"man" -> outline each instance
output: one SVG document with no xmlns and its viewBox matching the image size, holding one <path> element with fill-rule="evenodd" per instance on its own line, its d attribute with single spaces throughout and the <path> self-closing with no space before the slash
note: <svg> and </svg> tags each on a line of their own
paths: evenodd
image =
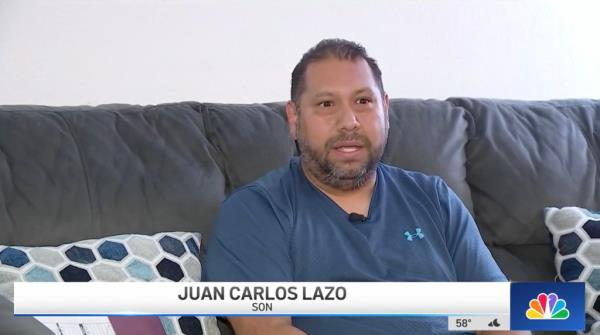
<svg viewBox="0 0 600 335">
<path fill-rule="evenodd" d="M 297 141 L 300 157 L 293 158 L 287 165 L 234 192 L 222 205 L 216 224 L 214 236 L 208 245 L 205 273 L 209 281 L 506 281 L 483 242 L 471 217 L 458 198 L 441 179 L 403 170 L 380 163 L 388 135 L 388 97 L 384 90 L 380 70 L 375 60 L 369 57 L 362 46 L 345 40 L 334 39 L 322 41 L 306 53 L 292 72 L 291 100 L 286 107 L 291 137 Z M 230 321 L 237 334 L 438 334 L 447 332 L 447 318 L 413 317 L 350 318 L 346 317 L 231 317 Z M 424 238 L 410 243 L 405 237 L 406 232 L 423 234 Z"/>
</svg>

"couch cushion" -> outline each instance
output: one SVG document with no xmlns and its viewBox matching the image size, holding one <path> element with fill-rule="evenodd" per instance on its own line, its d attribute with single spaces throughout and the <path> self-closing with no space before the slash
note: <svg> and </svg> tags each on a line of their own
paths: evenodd
<svg viewBox="0 0 600 335">
<path fill-rule="evenodd" d="M 548 231 L 543 224 L 543 208 L 550 206 L 561 206 L 571 205 L 587 207 L 600 203 L 600 193 L 598 189 L 598 156 L 600 141 L 600 101 L 588 100 L 572 100 L 537 102 L 479 99 L 453 98 L 448 101 L 464 108 L 472 115 L 474 121 L 467 148 L 467 181 L 471 188 L 476 219 L 486 243 L 497 245 L 548 244 Z"/>
<path fill-rule="evenodd" d="M 555 260 L 558 279 L 562 281 L 571 281 L 586 282 L 586 326 L 585 333 L 596 334 L 600 333 L 600 269 L 597 268 L 600 264 L 600 213 L 577 207 L 570 207 L 556 208 L 552 207 L 545 210 L 545 223 L 551 234 L 553 245 L 556 251 Z"/>
<path fill-rule="evenodd" d="M 76 141 L 70 133 L 68 124 L 59 113 L 52 112 L 58 109 L 27 106 L 1 106 L 0 111 L 0 232 L 0 244 L 52 243 L 72 228 L 76 234 L 88 228 L 92 214 L 89 202 L 86 177 L 81 161 Z M 32 235 L 32 231 L 39 232 Z"/>
<path fill-rule="evenodd" d="M 470 191 L 466 182 L 465 153 L 465 147 L 467 140 L 468 116 L 462 108 L 456 107 L 447 102 L 434 100 L 400 99 L 391 99 L 389 115 L 390 129 L 388 141 L 383 158 L 384 162 L 401 168 L 423 172 L 428 174 L 441 176 L 472 212 L 472 203 Z"/>
<path fill-rule="evenodd" d="M 554 267 L 554 255 L 552 247 L 548 242 L 541 244 L 513 245 L 498 246 L 487 245 L 493 256 L 499 266 L 510 281 L 554 281 L 556 274 Z"/>
<path fill-rule="evenodd" d="M 0 296 L 13 300 L 14 282 L 20 281 L 31 282 L 53 282 L 57 281 L 72 282 L 99 281 L 111 282 L 122 281 L 143 281 L 148 282 L 163 281 L 186 282 L 200 282 L 201 277 L 200 250 L 200 234 L 183 232 L 165 232 L 151 236 L 134 234 L 112 236 L 100 239 L 79 241 L 55 247 L 38 247 L 0 246 Z M 161 316 L 161 321 L 167 333 L 175 335 L 187 333 L 219 334 L 215 318 L 188 316 L 167 317 Z M 191 332 L 183 330 L 192 327 Z"/>
<path fill-rule="evenodd" d="M 204 104 L 206 111 L 206 118 L 207 136 L 209 140 L 218 151 L 222 159 L 221 164 L 227 181 L 227 194 L 239 187 L 251 182 L 270 171 L 281 166 L 287 162 L 292 155 L 294 146 L 288 134 L 287 120 L 285 116 L 283 103 L 273 103 L 271 104 Z"/>
<path fill-rule="evenodd" d="M 149 234 L 160 231 L 199 231 L 206 237 L 210 234 L 213 218 L 224 195 L 224 180 L 216 160 L 216 152 L 204 136 L 205 126 L 199 103 L 177 103 L 153 106 L 109 105 L 94 107 L 68 107 L 6 106 L 0 107 L 0 223 L 0 243 L 11 245 L 56 245 L 75 240 L 127 233 L 140 233 Z"/>
</svg>

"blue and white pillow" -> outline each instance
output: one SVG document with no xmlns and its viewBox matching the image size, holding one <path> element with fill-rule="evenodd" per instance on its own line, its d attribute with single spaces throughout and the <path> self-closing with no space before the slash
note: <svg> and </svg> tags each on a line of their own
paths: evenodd
<svg viewBox="0 0 600 335">
<path fill-rule="evenodd" d="M 150 236 L 133 234 L 113 236 L 100 239 L 87 240 L 66 244 L 56 247 L 32 247 L 0 246 L 0 294 L 13 301 L 13 283 L 17 281 L 41 282 L 58 281 L 75 282 L 92 281 L 201 281 L 200 248 L 200 234 L 184 232 L 167 232 Z M 167 335 L 194 334 L 219 334 L 215 317 L 161 317 L 161 321 Z"/>
<path fill-rule="evenodd" d="M 555 208 L 545 208 L 545 223 L 551 233 L 553 245 L 556 251 L 555 256 L 555 262 L 558 279 L 564 282 L 573 281 L 585 282 L 586 292 L 586 325 L 585 334 L 600 334 L 600 213 L 577 207 L 571 207 Z"/>
</svg>

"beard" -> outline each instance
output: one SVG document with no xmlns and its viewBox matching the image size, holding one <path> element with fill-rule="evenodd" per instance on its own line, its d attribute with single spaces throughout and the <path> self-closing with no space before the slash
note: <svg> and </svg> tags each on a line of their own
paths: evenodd
<svg viewBox="0 0 600 335">
<path fill-rule="evenodd" d="M 306 169 L 318 180 L 322 183 L 333 188 L 344 191 L 357 189 L 363 186 L 375 172 L 376 167 L 382 156 L 384 151 L 385 141 L 376 147 L 373 147 L 372 142 L 365 136 L 355 133 L 341 133 L 327 140 L 322 151 L 310 146 L 306 141 L 299 122 L 297 129 L 298 138 L 297 140 L 300 151 L 300 158 L 302 167 Z M 367 153 L 367 158 L 356 167 L 344 167 L 344 162 L 335 163 L 329 159 L 329 153 L 339 141 L 360 141 Z M 387 138 L 387 131 L 384 137 Z"/>
</svg>

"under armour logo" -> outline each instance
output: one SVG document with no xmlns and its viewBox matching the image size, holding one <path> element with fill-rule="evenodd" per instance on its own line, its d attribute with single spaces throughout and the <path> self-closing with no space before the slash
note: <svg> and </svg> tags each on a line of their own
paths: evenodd
<svg viewBox="0 0 600 335">
<path fill-rule="evenodd" d="M 417 238 L 420 239 L 422 239 L 426 236 L 420 231 L 422 231 L 421 228 L 416 228 L 415 233 L 411 233 L 408 231 L 407 230 L 404 234 L 406 238 L 406 240 L 411 241 L 412 241 Z"/>
</svg>

